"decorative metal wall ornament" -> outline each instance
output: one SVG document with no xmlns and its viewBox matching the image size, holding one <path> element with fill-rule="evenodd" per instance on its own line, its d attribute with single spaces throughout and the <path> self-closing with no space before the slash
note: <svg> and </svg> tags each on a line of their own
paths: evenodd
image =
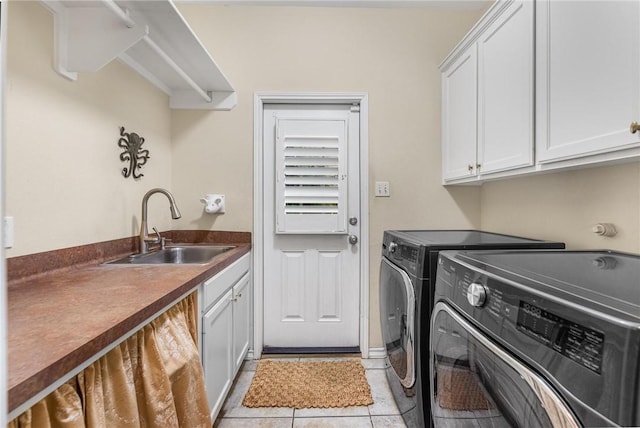
<svg viewBox="0 0 640 428">
<path fill-rule="evenodd" d="M 120 155 L 120 160 L 124 162 L 129 162 L 129 166 L 122 169 L 122 173 L 126 179 L 127 178 L 132 175 L 136 179 L 141 177 L 145 174 L 137 174 L 136 170 L 140 169 L 146 163 L 149 158 L 149 150 L 143 150 L 142 147 L 145 139 L 134 132 L 126 133 L 124 127 L 120 127 L 120 133 L 121 137 L 118 141 L 118 146 L 125 150 Z"/>
</svg>

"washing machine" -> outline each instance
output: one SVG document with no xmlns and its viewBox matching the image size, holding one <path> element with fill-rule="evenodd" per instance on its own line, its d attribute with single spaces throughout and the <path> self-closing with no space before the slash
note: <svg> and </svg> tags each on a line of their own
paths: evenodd
<svg viewBox="0 0 640 428">
<path fill-rule="evenodd" d="M 430 383 L 431 405 L 435 427 L 522 427 L 526 428 L 640 426 L 640 256 L 609 251 L 552 251 L 440 252 L 430 333 Z"/>
<path fill-rule="evenodd" d="M 444 250 L 463 249 L 487 250 L 492 249 L 518 249 L 565 248 L 563 243 L 538 240 L 475 230 L 389 230 L 384 232 L 380 273 L 380 310 L 382 332 L 386 353 L 386 371 L 388 382 L 397 405 L 408 427 L 428 427 L 432 425 L 430 408 L 428 367 L 429 349 L 429 324 L 433 306 L 433 290 L 439 252 Z"/>
</svg>

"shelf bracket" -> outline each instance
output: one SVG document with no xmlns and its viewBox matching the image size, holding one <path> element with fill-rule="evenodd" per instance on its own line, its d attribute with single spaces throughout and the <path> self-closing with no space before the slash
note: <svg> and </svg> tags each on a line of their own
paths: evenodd
<svg viewBox="0 0 640 428">
<path fill-rule="evenodd" d="M 127 28 L 133 28 L 136 24 L 131 18 L 129 14 L 128 10 L 123 10 L 116 4 L 114 0 L 102 0 L 103 4 L 117 16 L 125 24 Z"/>
<path fill-rule="evenodd" d="M 148 35 L 143 37 L 144 42 L 159 56 L 192 88 L 206 103 L 212 103 L 212 97 L 208 93 L 198 86 L 198 84 L 189 76 L 184 72 L 182 68 L 165 53 Z"/>
<path fill-rule="evenodd" d="M 237 93 L 234 91 L 209 91 L 208 93 L 211 97 L 211 102 L 206 102 L 191 91 L 181 90 L 174 90 L 170 97 L 170 108 L 175 109 L 193 109 L 216 110 L 232 110 L 237 104 Z"/>
<path fill-rule="evenodd" d="M 69 80 L 77 80 L 79 72 L 96 72 L 112 61 L 118 59 L 129 66 L 169 96 L 170 108 L 184 109 L 231 110 L 237 105 L 237 95 L 232 86 L 186 23 L 171 0 L 160 0 L 147 3 L 152 6 L 138 8 L 138 4 L 132 1 L 119 3 L 115 0 L 103 0 L 91 2 L 81 2 L 54 0 L 39 0 L 54 16 L 54 70 Z M 130 8 L 122 8 L 119 4 L 128 4 Z M 185 61 L 185 53 L 189 56 Z"/>
<path fill-rule="evenodd" d="M 43 4 L 54 14 L 54 67 L 56 71 L 67 79 L 77 80 L 77 72 L 96 72 L 148 35 L 150 29 L 140 20 L 132 20 L 127 13 L 118 8 L 119 13 L 110 7 L 64 7 L 60 2 L 53 0 L 42 0 Z M 110 5 L 110 1 L 104 3 Z M 127 25 L 133 25 L 130 29 Z"/>
</svg>

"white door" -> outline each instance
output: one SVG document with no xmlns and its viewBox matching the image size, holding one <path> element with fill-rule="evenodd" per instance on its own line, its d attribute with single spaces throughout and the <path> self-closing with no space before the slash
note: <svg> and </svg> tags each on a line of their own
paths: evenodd
<svg viewBox="0 0 640 428">
<path fill-rule="evenodd" d="M 294 351 L 300 348 L 355 348 L 359 346 L 359 318 L 360 262 L 358 237 L 360 229 L 359 170 L 359 109 L 350 105 L 265 105 L 263 119 L 264 193 L 264 351 Z"/>
</svg>

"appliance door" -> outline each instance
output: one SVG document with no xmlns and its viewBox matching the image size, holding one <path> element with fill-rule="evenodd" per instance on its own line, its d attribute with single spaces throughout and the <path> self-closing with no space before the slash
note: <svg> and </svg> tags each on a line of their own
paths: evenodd
<svg viewBox="0 0 640 428">
<path fill-rule="evenodd" d="M 430 359 L 431 406 L 435 427 L 473 426 L 474 419 L 480 426 L 503 427 L 555 427 L 572 428 L 581 426 L 571 411 L 547 382 L 489 339 L 446 304 L 440 302 L 435 306 L 431 322 Z"/>
<path fill-rule="evenodd" d="M 388 360 L 404 388 L 411 388 L 415 381 L 415 328 L 415 294 L 412 282 L 407 273 L 383 257 L 380 272 L 380 299 L 382 331 Z"/>
</svg>

